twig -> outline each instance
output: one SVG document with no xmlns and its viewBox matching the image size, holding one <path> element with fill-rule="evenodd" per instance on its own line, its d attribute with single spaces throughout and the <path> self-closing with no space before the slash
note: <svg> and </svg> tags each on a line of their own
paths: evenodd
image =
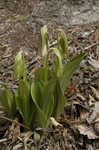
<svg viewBox="0 0 99 150">
<path fill-rule="evenodd" d="M 86 50 L 88 50 L 93 47 L 99 45 L 99 42 L 95 43 L 93 43 L 93 44 L 89 46 L 84 49 L 85 51 L 90 52 Z"/>
<path fill-rule="evenodd" d="M 9 118 L 4 116 L 0 116 L 0 118 L 7 120 L 8 120 L 8 121 L 13 123 L 13 122 L 19 125 L 20 126 L 30 130 L 31 129 L 27 126 L 22 124 L 15 120 L 13 120 Z"/>
<path fill-rule="evenodd" d="M 0 143 L 2 143 L 8 141 L 8 139 L 6 138 L 2 139 L 0 139 Z"/>
</svg>

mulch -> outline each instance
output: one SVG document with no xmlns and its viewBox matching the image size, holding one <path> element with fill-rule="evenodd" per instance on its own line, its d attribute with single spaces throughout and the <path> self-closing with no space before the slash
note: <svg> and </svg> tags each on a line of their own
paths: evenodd
<svg viewBox="0 0 99 150">
<path fill-rule="evenodd" d="M 5 149 L 10 150 L 44 150 L 78 150 L 76 149 L 83 150 L 98 150 L 99 148 L 99 96 L 99 51 L 99 21 L 92 24 L 79 25 L 68 27 L 64 27 L 64 32 L 65 30 L 67 36 L 69 48 L 69 58 L 81 52 L 87 52 L 86 56 L 74 74 L 72 79 L 68 85 L 67 90 L 66 88 L 65 94 L 67 101 L 62 114 L 58 122 L 63 126 L 50 125 L 46 130 L 38 129 L 25 133 L 20 125 L 16 123 L 15 118 L 9 121 L 5 119 L 0 119 L 0 149 L 5 150 Z M 20 16 L 15 16 L 10 13 L 10 11 L 6 11 L 2 8 L 3 15 L 0 16 L 0 88 L 3 83 L 5 83 L 12 89 L 17 89 L 17 83 L 14 79 L 13 74 L 13 70 L 14 60 L 17 53 L 20 49 L 23 49 L 27 68 L 27 74 L 32 78 L 36 67 L 40 65 L 41 59 L 37 53 L 37 46 L 33 40 L 34 35 L 29 25 L 25 24 L 27 20 L 28 16 L 24 18 L 20 18 Z M 6 117 L 8 116 L 3 111 L 0 105 L 0 115 Z M 50 45 L 54 45 L 56 39 L 52 38 Z M 10 17 L 8 20 L 8 15 Z"/>
</svg>

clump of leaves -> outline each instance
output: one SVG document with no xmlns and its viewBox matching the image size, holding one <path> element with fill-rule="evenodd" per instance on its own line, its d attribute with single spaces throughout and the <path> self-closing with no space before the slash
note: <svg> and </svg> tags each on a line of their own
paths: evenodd
<svg viewBox="0 0 99 150">
<path fill-rule="evenodd" d="M 66 104 L 66 99 L 64 96 L 64 91 L 73 74 L 75 70 L 79 65 L 84 56 L 84 54 L 82 53 L 74 57 L 65 64 L 61 63 L 64 58 L 67 59 L 68 55 L 68 42 L 65 34 L 63 30 L 62 29 L 58 29 L 56 33 L 57 43 L 57 47 L 49 48 L 49 38 L 47 28 L 47 26 L 43 26 L 41 29 L 41 47 L 39 50 L 39 52 L 42 58 L 42 65 L 36 69 L 34 78 L 31 80 L 26 74 L 26 67 L 24 61 L 24 56 L 23 51 L 20 51 L 16 57 L 15 61 L 14 74 L 16 78 L 20 79 L 20 77 L 24 77 L 20 80 L 19 79 L 19 84 L 18 89 L 17 89 L 15 94 L 10 91 L 7 87 L 4 87 L 4 89 L 0 94 L 0 100 L 1 104 L 5 107 L 5 109 L 9 114 L 13 115 L 16 111 L 17 110 L 20 114 L 23 119 L 23 124 L 29 127 L 33 127 L 31 126 L 36 123 L 37 124 L 44 128 L 48 126 L 49 120 L 49 119 L 52 115 L 55 119 L 58 119 L 63 109 L 65 102 Z M 49 66 L 49 61 L 50 55 L 53 51 L 54 54 L 52 59 L 53 59 L 51 66 L 50 64 Z"/>
</svg>

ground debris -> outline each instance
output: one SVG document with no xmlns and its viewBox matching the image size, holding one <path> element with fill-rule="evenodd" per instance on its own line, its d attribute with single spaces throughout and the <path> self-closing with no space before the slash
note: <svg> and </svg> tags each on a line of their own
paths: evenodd
<svg viewBox="0 0 99 150">
<path fill-rule="evenodd" d="M 65 94 L 67 101 L 60 119 L 49 126 L 46 130 L 42 132 L 42 129 L 38 130 L 34 130 L 26 133 L 20 130 L 20 125 L 16 124 L 15 122 L 11 123 L 5 120 L 0 118 L 0 149 L 5 150 L 5 149 L 10 150 L 63 150 L 98 150 L 99 148 L 99 95 L 99 33 L 99 22 L 92 23 L 94 24 L 79 25 L 63 28 L 66 32 L 67 37 L 68 41 L 69 53 L 70 51 L 69 58 L 81 52 L 86 52 L 86 56 L 75 73 L 71 81 L 68 85 Z M 5 82 L 11 90 L 16 90 L 17 86 L 16 82 L 13 77 L 13 70 L 14 60 L 16 55 L 20 49 L 23 49 L 26 58 L 27 74 L 32 77 L 34 73 L 35 68 L 40 65 L 41 58 L 37 56 L 37 49 L 39 44 L 34 42 L 33 39 L 38 40 L 39 38 L 39 30 L 43 23 L 42 19 L 39 25 L 37 20 L 28 22 L 32 19 L 28 14 L 21 14 L 24 10 L 20 9 L 20 15 L 16 14 L 19 12 L 15 12 L 15 1 L 12 2 L 12 7 L 10 7 L 11 0 L 8 0 L 7 5 L 8 9 L 1 9 L 0 30 L 0 89 Z M 50 47 L 56 44 L 56 40 L 54 40 L 53 35 L 51 35 L 52 43 L 50 43 Z M 29 12 L 25 6 L 28 6 L 23 4 L 25 0 L 22 0 L 21 5 Z M 0 105 L 0 115 L 5 115 Z M 52 31 L 53 24 L 52 26 L 48 26 L 50 31 Z M 37 21 L 37 30 L 36 27 L 35 21 Z M 37 35 L 34 34 L 37 32 Z M 16 4 L 18 3 L 16 0 Z M 5 7 L 4 5 L 1 6 Z"/>
</svg>

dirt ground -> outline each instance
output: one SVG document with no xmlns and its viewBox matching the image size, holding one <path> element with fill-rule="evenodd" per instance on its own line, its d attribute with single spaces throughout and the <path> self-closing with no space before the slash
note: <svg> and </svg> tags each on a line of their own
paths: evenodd
<svg viewBox="0 0 99 150">
<path fill-rule="evenodd" d="M 73 76 L 73 77 L 65 92 L 67 102 L 64 108 L 64 111 L 61 116 L 59 122 L 63 126 L 49 126 L 49 128 L 43 131 L 39 129 L 25 133 L 20 130 L 20 126 L 10 122 L 8 120 L 0 119 L 0 149 L 5 150 L 42 150 L 98 150 L 99 148 L 99 21 L 91 23 L 86 22 L 86 24 L 74 25 L 64 26 L 64 24 L 60 25 L 55 23 L 55 18 L 57 18 L 57 13 L 51 23 L 48 17 L 48 21 L 42 17 L 37 20 L 36 15 L 32 11 L 36 12 L 35 5 L 43 7 L 43 0 L 42 3 L 36 3 L 40 1 L 35 1 L 29 0 L 27 6 L 25 0 L 20 1 L 22 2 L 16 1 L 7 0 L 3 1 L 0 1 L 0 64 L 0 89 L 2 84 L 2 83 L 6 83 L 12 89 L 16 89 L 17 87 L 16 83 L 13 77 L 13 67 L 15 56 L 21 48 L 24 52 L 27 69 L 27 74 L 32 77 L 35 69 L 40 63 L 40 58 L 37 53 L 37 51 L 40 46 L 39 38 L 40 32 L 40 28 L 42 25 L 47 23 L 52 41 L 50 44 L 53 44 L 55 39 L 54 36 L 55 28 L 61 26 L 64 30 L 67 36 L 69 46 L 70 58 L 75 55 L 79 53 L 84 51 L 88 52 L 86 56 Z M 2 107 L 0 107 L 0 114 L 4 116 L 7 115 L 2 111 Z M 41 132 L 43 132 L 43 136 L 41 136 Z M 50 2 L 48 4 L 52 5 Z M 54 12 L 54 6 L 53 9 Z"/>
</svg>

